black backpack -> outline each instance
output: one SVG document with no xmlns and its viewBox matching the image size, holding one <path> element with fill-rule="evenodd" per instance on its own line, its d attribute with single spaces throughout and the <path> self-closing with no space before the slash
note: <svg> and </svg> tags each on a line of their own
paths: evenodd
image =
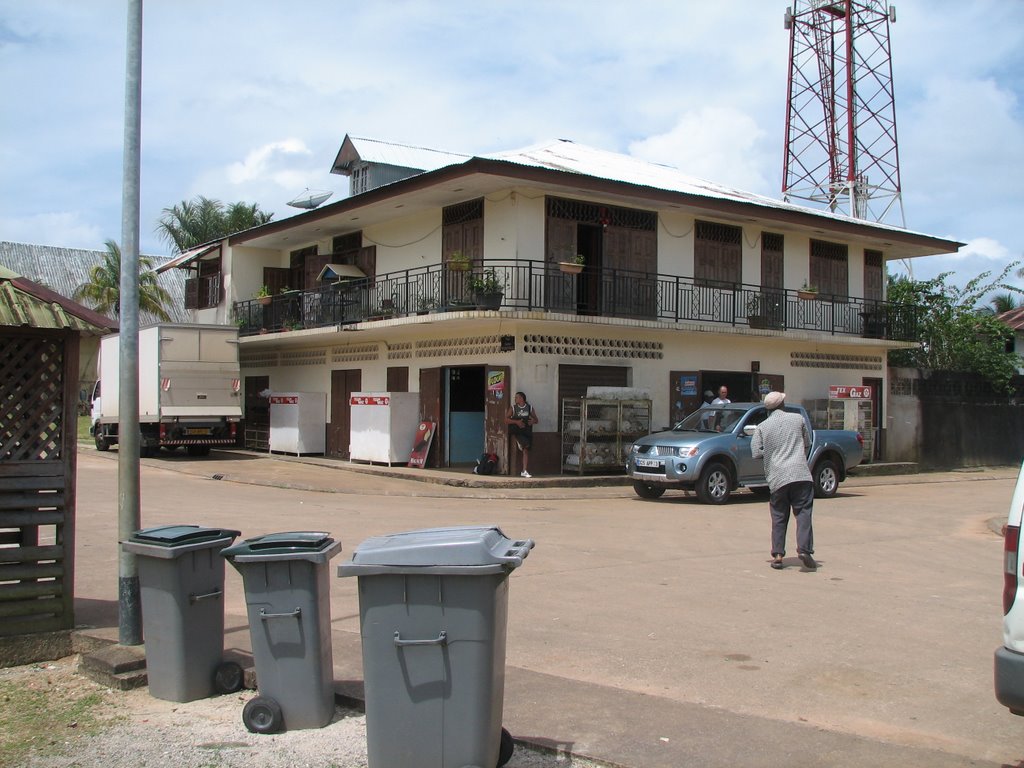
<svg viewBox="0 0 1024 768">
<path fill-rule="evenodd" d="M 484 475 L 492 475 L 497 471 L 498 458 L 497 454 L 486 452 L 482 454 L 473 470 L 475 474 Z"/>
</svg>

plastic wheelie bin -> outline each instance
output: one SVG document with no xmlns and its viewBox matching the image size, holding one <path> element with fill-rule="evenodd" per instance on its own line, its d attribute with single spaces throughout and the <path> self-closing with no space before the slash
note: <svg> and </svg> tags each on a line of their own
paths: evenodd
<svg viewBox="0 0 1024 768">
<path fill-rule="evenodd" d="M 271 733 L 285 729 L 319 728 L 328 724 L 334 715 L 333 660 L 331 641 L 328 562 L 341 551 L 341 545 L 326 533 L 305 531 L 276 533 L 248 539 L 224 550 L 222 554 L 240 573 L 243 579 L 259 696 L 249 701 L 243 710 L 242 719 L 248 730 L 258 733 Z"/>
<path fill-rule="evenodd" d="M 242 670 L 236 663 L 223 661 L 224 627 L 224 561 L 218 554 L 239 535 L 239 531 L 188 525 L 171 525 L 139 530 L 121 544 L 124 550 L 137 556 L 148 684 L 152 696 L 170 701 L 185 702 L 238 690 L 242 685 Z"/>
<path fill-rule="evenodd" d="M 488 768 L 504 765 L 512 756 L 512 737 L 501 726 L 503 698 L 509 575 L 535 546 L 532 540 L 510 541 L 497 526 L 428 529 L 371 538 L 361 543 L 350 561 L 338 566 L 339 577 L 357 576 L 365 693 L 368 760 L 369 768 L 462 768 L 467 765 Z"/>
</svg>

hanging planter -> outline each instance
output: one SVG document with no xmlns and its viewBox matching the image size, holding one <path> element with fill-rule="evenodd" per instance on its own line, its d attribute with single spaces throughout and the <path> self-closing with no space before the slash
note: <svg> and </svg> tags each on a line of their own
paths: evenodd
<svg viewBox="0 0 1024 768">
<path fill-rule="evenodd" d="M 813 300 L 818 298 L 819 293 L 817 287 L 812 285 L 809 285 L 805 282 L 797 291 L 798 298 L 805 300 Z"/>
<path fill-rule="evenodd" d="M 572 262 L 558 262 L 559 268 L 563 273 L 572 274 L 580 274 L 583 269 L 583 264 Z"/>
</svg>

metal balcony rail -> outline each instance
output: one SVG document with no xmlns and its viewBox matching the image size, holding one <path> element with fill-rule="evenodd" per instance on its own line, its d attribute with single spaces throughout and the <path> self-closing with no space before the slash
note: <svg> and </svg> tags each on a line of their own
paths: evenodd
<svg viewBox="0 0 1024 768">
<path fill-rule="evenodd" d="M 291 291 L 267 298 L 239 301 L 233 305 L 233 316 L 243 336 L 305 328 L 338 326 L 412 315 L 491 308 L 478 290 L 481 279 L 492 272 L 502 290 L 500 310 L 544 311 L 585 316 L 630 318 L 673 323 L 709 323 L 772 330 L 800 330 L 904 341 L 916 341 L 920 310 L 916 307 L 845 296 L 818 294 L 808 297 L 801 291 L 735 283 L 718 283 L 687 277 L 587 266 L 578 275 L 561 271 L 559 264 L 521 260 L 474 261 L 466 271 L 440 264 L 388 273 L 369 278 L 331 283 L 312 290 Z"/>
</svg>

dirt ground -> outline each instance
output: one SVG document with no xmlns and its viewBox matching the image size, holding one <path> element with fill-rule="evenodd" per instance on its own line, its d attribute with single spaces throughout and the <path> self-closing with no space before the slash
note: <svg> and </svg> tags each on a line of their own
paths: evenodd
<svg viewBox="0 0 1024 768">
<path fill-rule="evenodd" d="M 109 768 L 142 768 L 171 765 L 186 768 L 289 768 L 363 768 L 367 767 L 365 717 L 360 711 L 338 707 L 333 721 L 325 728 L 261 735 L 249 733 L 240 720 L 244 703 L 257 694 L 251 690 L 183 704 L 153 699 L 146 688 L 123 692 L 102 687 L 77 672 L 78 656 L 0 670 L 0 707 L 5 725 L 0 731 L 0 768 L 64 768 L 94 766 Z M 534 751 L 519 744 L 507 768 L 597 768 L 601 763 Z"/>
</svg>

